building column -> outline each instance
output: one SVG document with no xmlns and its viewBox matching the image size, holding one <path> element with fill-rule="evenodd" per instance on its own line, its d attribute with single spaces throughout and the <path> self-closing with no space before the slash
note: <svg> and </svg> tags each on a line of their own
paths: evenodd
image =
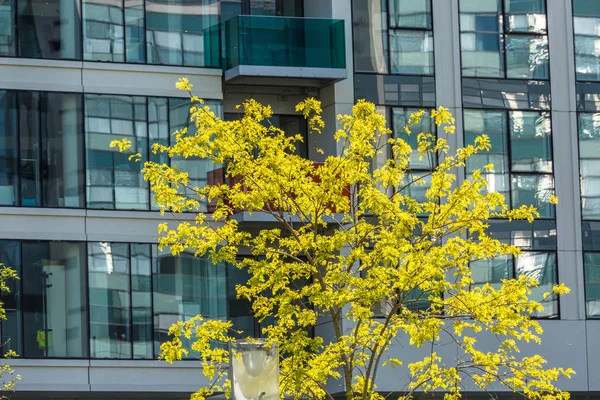
<svg viewBox="0 0 600 400">
<path fill-rule="evenodd" d="M 584 275 L 582 249 L 581 210 L 579 176 L 578 139 L 575 89 L 575 68 L 572 8 L 570 0 L 553 0 L 548 3 L 547 17 L 548 22 L 551 92 L 552 132 L 554 163 L 555 190 L 560 202 L 556 207 L 558 263 L 558 279 L 572 290 L 571 294 L 560 297 L 560 309 L 561 319 L 572 320 L 585 319 Z"/>
</svg>

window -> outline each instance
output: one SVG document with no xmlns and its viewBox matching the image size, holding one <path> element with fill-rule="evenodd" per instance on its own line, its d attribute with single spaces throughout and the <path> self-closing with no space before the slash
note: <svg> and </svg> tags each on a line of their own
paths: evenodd
<svg viewBox="0 0 600 400">
<path fill-rule="evenodd" d="M 545 10 L 545 0 L 460 0 L 460 17 L 462 64 L 462 73 L 464 77 L 489 77 L 527 79 L 549 79 L 548 54 L 548 43 Z"/>
<path fill-rule="evenodd" d="M 0 149 L 0 205 L 18 205 L 26 207 L 59 207 L 74 208 L 83 207 L 83 164 L 81 155 L 83 144 L 81 95 L 77 94 L 49 92 L 24 92 L 0 91 Z"/>
<path fill-rule="evenodd" d="M 15 0 L 18 5 L 17 10 L 17 21 L 18 55 L 22 57 L 35 58 L 66 59 L 81 59 L 81 41 L 79 1 L 75 0 Z"/>
<path fill-rule="evenodd" d="M 141 171 L 143 164 L 147 159 L 148 149 L 147 115 L 146 98 L 133 96 L 85 95 L 85 104 L 86 150 L 87 170 L 87 198 L 88 208 L 119 209 L 149 209 L 149 197 L 148 184 L 144 181 Z M 120 153 L 117 148 L 109 148 L 111 140 L 126 138 L 132 141 L 131 153 L 140 153 L 142 157 L 141 162 L 135 163 L 129 160 L 129 154 Z"/>
<path fill-rule="evenodd" d="M 573 4 L 575 47 L 576 79 L 584 81 L 600 81 L 600 3 L 594 0 L 573 0 Z"/>
<path fill-rule="evenodd" d="M 85 273 L 85 243 L 63 242 L 22 241 L 22 265 L 23 323 L 23 353 L 25 358 L 78 358 L 87 357 L 87 338 L 86 329 L 87 319 Z"/>
<path fill-rule="evenodd" d="M 478 153 L 467 161 L 467 174 L 477 169 L 481 170 L 485 165 L 493 164 L 494 168 L 483 173 L 488 183 L 487 189 L 491 192 L 499 192 L 504 195 L 508 204 L 515 208 L 525 205 L 534 205 L 539 211 L 541 218 L 554 218 L 554 206 L 549 203 L 549 197 L 554 194 L 550 115 L 546 112 L 524 111 L 492 111 L 464 110 L 465 144 L 471 144 L 476 137 L 484 133 L 490 137 L 492 147 L 491 151 Z"/>
<path fill-rule="evenodd" d="M 89 60 L 123 62 L 125 61 L 124 52 L 124 32 L 123 9 L 122 2 L 118 2 L 107 0 L 83 0 L 84 32 L 84 59 Z"/>
<path fill-rule="evenodd" d="M 10 280 L 6 282 L 11 292 L 2 292 L 0 295 L 0 300 L 6 313 L 6 318 L 0 322 L 0 337 L 3 344 L 3 355 L 11 349 L 19 354 L 23 354 L 22 347 L 22 342 L 23 316 L 21 304 L 21 296 L 20 283 L 22 279 L 21 256 L 21 242 L 16 240 L 0 240 L 0 263 L 13 268 L 17 273 L 21 280 Z"/>
<path fill-rule="evenodd" d="M 354 0 L 352 5 L 353 9 L 353 20 L 354 60 L 355 70 L 362 72 L 372 72 L 384 74 L 388 73 L 388 42 L 387 19 L 387 0 Z"/>
<path fill-rule="evenodd" d="M 5 56 L 10 56 L 16 54 L 15 17 L 16 11 L 14 4 L 14 0 L 0 0 L 0 55 Z"/>
<path fill-rule="evenodd" d="M 88 243 L 89 298 L 90 316 L 90 358 L 153 359 L 152 333 L 151 244 L 104 243 Z"/>
<path fill-rule="evenodd" d="M 581 113 L 579 116 L 579 155 L 581 182 L 582 217 L 585 220 L 600 220 L 600 114 Z"/>
<path fill-rule="evenodd" d="M 213 265 L 208 258 L 196 258 L 192 254 L 184 253 L 175 258 L 170 252 L 159 251 L 156 246 L 153 246 L 153 306 L 155 353 L 160 354 L 159 345 L 168 339 L 168 330 L 171 325 L 178 321 L 186 320 L 197 315 L 201 315 L 205 318 L 222 319 L 227 319 L 227 295 L 226 268 L 224 264 Z"/>
</svg>

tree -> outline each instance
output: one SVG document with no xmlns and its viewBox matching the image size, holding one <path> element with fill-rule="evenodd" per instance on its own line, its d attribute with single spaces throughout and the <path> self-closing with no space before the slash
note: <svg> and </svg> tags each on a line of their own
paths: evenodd
<svg viewBox="0 0 600 400">
<path fill-rule="evenodd" d="M 6 363 L 4 362 L 0 364 L 0 376 L 2 388 L 2 391 L 7 392 L 11 392 L 15 390 L 16 381 L 21 379 L 19 375 L 15 375 L 15 371 Z M 10 288 L 8 282 L 14 279 L 19 279 L 15 270 L 0 263 L 0 293 L 5 292 L 10 293 Z M 7 318 L 5 309 L 2 301 L 0 301 L 0 320 L 6 320 Z M 4 359 L 9 359 L 17 356 L 16 351 L 10 350 L 4 353 Z M 4 399 L 9 397 L 3 394 L 0 398 Z"/>
<path fill-rule="evenodd" d="M 191 117 L 197 132 L 176 131 L 173 146 L 154 144 L 154 153 L 211 160 L 217 169 L 221 164 L 230 183 L 191 187 L 187 172 L 164 164 L 146 162 L 143 170 L 162 212 L 198 211 L 202 201 L 210 202 L 213 214 L 198 213 L 194 223 L 181 222 L 176 228 L 159 224 L 159 244 L 176 255 L 185 250 L 247 270 L 251 279 L 236 288 L 238 296 L 249 300 L 259 321 L 273 315 L 276 321 L 262 332 L 280 345 L 281 393 L 295 397 L 332 398 L 325 383 L 340 379 L 346 399 L 384 399 L 377 391 L 376 380 L 381 368 L 397 368 L 404 360 L 390 356 L 387 351 L 398 334 L 408 335 L 411 345 L 423 349 L 423 359 L 407 366 L 412 377 L 406 388 L 406 399 L 415 391 L 444 390 L 448 399 L 459 398 L 461 387 L 467 380 L 484 391 L 495 381 L 530 398 L 566 399 L 569 395 L 553 386 L 556 379 L 573 374 L 572 369 L 546 368 L 542 356 L 519 357 L 519 345 L 524 342 L 540 342 L 541 327 L 530 315 L 544 307 L 528 297 L 538 282 L 526 276 L 505 280 L 498 290 L 488 284 L 475 287 L 469 267 L 470 262 L 519 253 L 518 248 L 502 243 L 485 232 L 489 218 L 532 221 L 538 214 L 532 205 L 510 210 L 500 193 L 488 193 L 482 173 L 493 168 L 490 164 L 460 183 L 454 174 L 474 154 L 490 150 L 490 138 L 482 134 L 473 143 L 451 153 L 446 137 L 454 132 L 454 119 L 444 107 L 430 113 L 440 134 L 410 132 L 410 126 L 424 117 L 424 112 L 413 113 L 404 133 L 418 135 L 418 156 L 435 156 L 439 163 L 427 174 L 426 200 L 420 202 L 406 194 L 409 187 L 424 184 L 425 176 L 414 177 L 409 173 L 412 150 L 405 137 L 391 137 L 384 118 L 369 102 L 359 101 L 349 115 L 338 116 L 340 128 L 334 136 L 343 151 L 319 164 L 293 154 L 302 137 L 291 136 L 269 123 L 273 110 L 250 99 L 240 106 L 243 115 L 236 121 L 221 121 L 199 98 L 192 96 L 190 82 L 182 78 L 176 86 L 191 95 Z M 192 351 L 198 353 L 211 386 L 199 390 L 192 398 L 199 400 L 230 387 L 221 366 L 229 361 L 224 345 L 239 334 L 231 322 L 205 319 L 200 316 L 171 326 L 172 339 L 161 346 L 163 358 L 171 363 Z M 277 224 L 250 232 L 229 216 L 240 210 L 267 213 Z M 319 101 L 310 98 L 298 104 L 295 111 L 305 115 L 312 135 L 319 135 L 324 127 Z M 443 335 L 449 336 L 465 354 L 458 359 L 442 360 L 432 345 Z M 310 334 L 310 330 L 325 319 L 334 331 L 331 342 Z M 500 338 L 494 350 L 481 350 L 475 337 L 484 333 Z M 390 157 L 378 168 L 372 161 L 388 147 Z M 124 139 L 110 144 L 125 152 L 131 144 Z M 544 296 L 556 296 L 569 291 L 562 285 Z M 255 257 L 237 258 L 241 250 Z M 191 348 L 184 346 L 185 338 L 193 340 Z M 374 318 L 374 309 L 380 309 L 380 318 Z"/>
</svg>

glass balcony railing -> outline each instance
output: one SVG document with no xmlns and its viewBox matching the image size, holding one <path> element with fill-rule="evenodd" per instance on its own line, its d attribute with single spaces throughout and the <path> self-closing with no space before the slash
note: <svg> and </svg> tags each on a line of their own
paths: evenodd
<svg viewBox="0 0 600 400">
<path fill-rule="evenodd" d="M 343 69 L 346 65 L 344 20 L 288 17 L 238 16 L 225 22 L 225 44 L 226 50 L 224 66 L 229 69 L 239 66 L 258 66 Z"/>
</svg>

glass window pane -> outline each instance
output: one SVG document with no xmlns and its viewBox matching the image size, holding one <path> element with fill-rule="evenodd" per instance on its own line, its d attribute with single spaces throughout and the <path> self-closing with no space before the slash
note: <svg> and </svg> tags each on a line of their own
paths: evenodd
<svg viewBox="0 0 600 400">
<path fill-rule="evenodd" d="M 546 32 L 545 0 L 505 0 L 505 9 L 508 28 L 510 32 L 531 32 L 542 33 Z"/>
<path fill-rule="evenodd" d="M 146 98 L 130 96 L 86 95 L 85 100 L 86 153 L 87 169 L 87 202 L 89 208 L 120 209 L 149 209 L 149 195 L 148 184 L 144 180 L 141 171 L 143 164 L 147 159 L 148 147 Z M 141 162 L 130 161 L 128 154 L 119 153 L 118 149 L 109 147 L 110 141 L 125 138 L 131 140 L 132 144 L 131 152 L 142 154 Z"/>
<path fill-rule="evenodd" d="M 125 62 L 124 51 L 124 30 L 123 26 L 124 20 L 123 5 L 121 0 L 83 0 L 83 13 L 84 19 L 83 23 L 84 37 L 84 59 L 89 60 L 121 62 Z"/>
<path fill-rule="evenodd" d="M 83 195 L 84 179 L 83 153 L 82 96 L 77 94 L 42 92 L 41 101 L 42 157 L 41 161 L 43 173 L 43 206 L 48 207 L 83 207 L 84 199 Z"/>
<path fill-rule="evenodd" d="M 303 138 L 303 142 L 295 142 L 296 149 L 295 154 L 308 159 L 308 145 L 309 147 L 306 121 L 303 116 L 287 115 L 279 115 L 274 117 L 278 121 L 272 120 L 273 124 L 284 131 L 287 136 L 294 136 L 300 134 Z"/>
<path fill-rule="evenodd" d="M 80 17 L 79 2 L 75 0 L 18 0 L 18 20 L 17 24 L 19 47 L 19 55 L 23 57 L 38 58 L 71 59 L 81 59 L 80 50 L 81 46 Z"/>
<path fill-rule="evenodd" d="M 482 134 L 488 135 L 491 143 L 491 150 L 488 152 L 481 152 L 473 156 L 467 160 L 467 173 L 471 173 L 477 169 L 482 170 L 485 165 L 492 164 L 494 168 L 484 172 L 483 177 L 487 180 L 488 184 L 487 188 L 490 193 L 495 192 L 499 192 L 505 196 L 507 202 L 509 202 L 509 194 L 510 186 L 509 179 L 508 140 L 506 117 L 506 112 L 464 110 L 464 123 L 465 145 L 473 144 L 475 139 Z"/>
<path fill-rule="evenodd" d="M 548 60 L 548 40 L 547 36 L 531 36 L 507 35 L 506 40 L 506 48 L 507 78 L 549 79 Z"/>
<path fill-rule="evenodd" d="M 600 114 L 579 114 L 579 156 L 581 183 L 582 219 L 600 219 Z"/>
<path fill-rule="evenodd" d="M 544 293 L 548 292 L 552 292 L 552 287 L 557 284 L 557 276 L 556 253 L 528 252 L 523 252 L 516 257 L 516 272 L 517 276 L 524 275 L 531 278 L 535 278 L 539 283 L 538 287 L 533 288 L 530 298 L 541 303 L 544 307 L 543 311 L 536 312 L 533 316 L 540 318 L 554 318 L 558 317 L 558 300 L 556 296 L 550 296 L 543 301 Z"/>
<path fill-rule="evenodd" d="M 432 29 L 431 0 L 414 0 L 410 1 L 398 0 L 389 0 L 390 16 L 390 28 L 421 28 Z"/>
<path fill-rule="evenodd" d="M 578 80 L 589 80 L 596 81 L 600 80 L 600 3 L 594 0 L 573 0 L 574 14 L 575 53 L 576 63 L 576 72 Z"/>
<path fill-rule="evenodd" d="M 502 280 L 511 279 L 513 278 L 513 261 L 512 256 L 508 255 L 485 260 L 474 261 L 470 263 L 470 267 L 473 281 L 475 286 L 482 286 L 486 283 L 490 283 L 494 289 L 499 290 L 502 286 Z"/>
<path fill-rule="evenodd" d="M 146 0 L 146 35 L 148 63 L 153 64 L 198 66 L 203 67 L 216 67 L 220 66 L 219 55 L 220 50 L 218 31 L 219 15 L 218 8 L 220 3 L 215 1 L 197 0 L 186 1 L 181 0 L 165 2 L 158 0 Z"/>
<path fill-rule="evenodd" d="M 0 56 L 16 56 L 16 47 L 15 24 L 14 25 L 16 11 L 15 6 L 15 0 L 0 0 Z"/>
<path fill-rule="evenodd" d="M 160 354 L 160 344 L 168 339 L 168 329 L 174 322 L 187 320 L 197 315 L 201 315 L 206 318 L 221 319 L 227 319 L 227 306 L 226 269 L 224 265 L 213 265 L 208 258 L 197 258 L 190 254 L 185 253 L 175 257 L 168 252 L 159 252 L 157 246 L 153 246 L 153 288 L 155 353 Z"/>
<path fill-rule="evenodd" d="M 390 41 L 391 73 L 432 75 L 434 72 L 433 37 L 433 33 L 428 31 L 390 31 Z"/>
<path fill-rule="evenodd" d="M 152 307 L 151 257 L 151 244 L 131 244 L 131 295 L 133 355 L 133 359 L 153 359 Z"/>
<path fill-rule="evenodd" d="M 429 173 L 418 171 L 406 173 L 400 187 L 400 193 L 403 195 L 409 196 L 419 203 L 424 203 L 429 201 L 426 197 L 426 192 L 431 186 L 431 176 Z"/>
<path fill-rule="evenodd" d="M 40 92 L 28 92 L 24 91 L 18 93 L 19 106 L 20 148 L 20 172 L 21 194 L 21 206 L 42 207 L 42 184 L 40 160 L 41 160 L 41 149 L 40 136 L 41 132 L 40 109 Z"/>
<path fill-rule="evenodd" d="M 130 276 L 129 253 L 129 245 L 121 243 L 101 243 L 88 243 L 89 298 L 90 320 L 90 357 L 95 358 L 131 358 L 132 354 L 131 333 Z"/>
<path fill-rule="evenodd" d="M 354 60 L 355 70 L 363 72 L 376 72 L 384 74 L 388 73 L 388 67 L 387 63 L 388 55 L 387 41 L 388 43 L 387 10 L 386 1 L 378 0 L 354 0 L 352 7 L 353 20 Z"/>
<path fill-rule="evenodd" d="M 7 318 L 1 321 L 1 337 L 3 354 L 10 350 L 14 350 L 18 354 L 22 354 L 22 328 L 23 324 L 22 317 L 22 312 L 20 303 L 21 295 L 21 287 L 20 280 L 13 279 L 6 282 L 10 292 L 3 291 L 0 295 L 0 299 L 5 310 Z M 11 267 L 16 271 L 19 277 L 22 277 L 21 264 L 21 245 L 20 241 L 10 240 L 0 240 L 0 262 L 6 266 Z"/>
<path fill-rule="evenodd" d="M 512 209 L 518 208 L 524 205 L 528 206 L 533 205 L 539 213 L 541 218 L 554 218 L 554 205 L 549 202 L 550 196 L 554 195 L 554 183 L 552 175 L 512 175 Z"/>
<path fill-rule="evenodd" d="M 17 92 L 0 90 L 0 205 L 17 205 L 18 199 L 18 157 L 19 155 L 17 129 Z"/>
<path fill-rule="evenodd" d="M 24 311 L 24 357 L 29 358 L 79 358 L 88 356 L 87 335 L 85 261 L 85 243 L 63 242 L 32 242 L 24 241 L 22 245 L 23 253 L 23 273 L 21 278 L 23 286 L 23 304 L 28 305 Z"/>
<path fill-rule="evenodd" d="M 155 162 L 163 164 L 170 165 L 170 158 L 164 153 L 158 153 L 154 154 L 152 150 L 154 144 L 160 144 L 166 146 L 168 146 L 170 142 L 170 134 L 168 116 L 168 98 L 148 97 L 148 121 L 149 143 L 150 152 L 149 155 L 149 160 Z M 156 210 L 160 208 L 154 202 L 155 194 L 151 192 L 151 205 L 152 209 Z"/>
<path fill-rule="evenodd" d="M 125 8 L 124 12 L 125 22 L 126 57 L 126 61 L 130 63 L 145 63 L 145 40 L 144 27 L 145 22 L 144 15 L 144 0 L 124 0 Z"/>
<path fill-rule="evenodd" d="M 511 167 L 513 172 L 541 172 L 552 173 L 551 121 L 548 113 L 513 111 L 509 113 L 509 120 L 511 151 Z"/>
<path fill-rule="evenodd" d="M 409 135 L 403 130 L 409 119 L 411 114 L 420 110 L 416 108 L 393 108 L 393 132 L 395 137 L 404 139 L 413 149 L 411 154 L 409 167 L 413 169 L 420 169 L 431 170 L 434 166 L 436 162 L 436 158 L 434 154 L 430 153 L 420 159 L 418 151 L 418 135 L 421 133 L 436 133 L 435 124 L 430 118 L 429 109 L 421 119 L 420 124 L 414 124 L 410 126 L 411 134 Z"/>
<path fill-rule="evenodd" d="M 596 319 L 600 317 L 600 253 L 584 253 L 585 283 L 585 289 L 586 307 L 587 317 Z"/>
<path fill-rule="evenodd" d="M 462 75 L 468 77 L 504 77 L 504 70 L 501 34 L 502 30 L 501 5 L 499 0 L 460 0 L 461 53 L 462 61 Z"/>
</svg>

